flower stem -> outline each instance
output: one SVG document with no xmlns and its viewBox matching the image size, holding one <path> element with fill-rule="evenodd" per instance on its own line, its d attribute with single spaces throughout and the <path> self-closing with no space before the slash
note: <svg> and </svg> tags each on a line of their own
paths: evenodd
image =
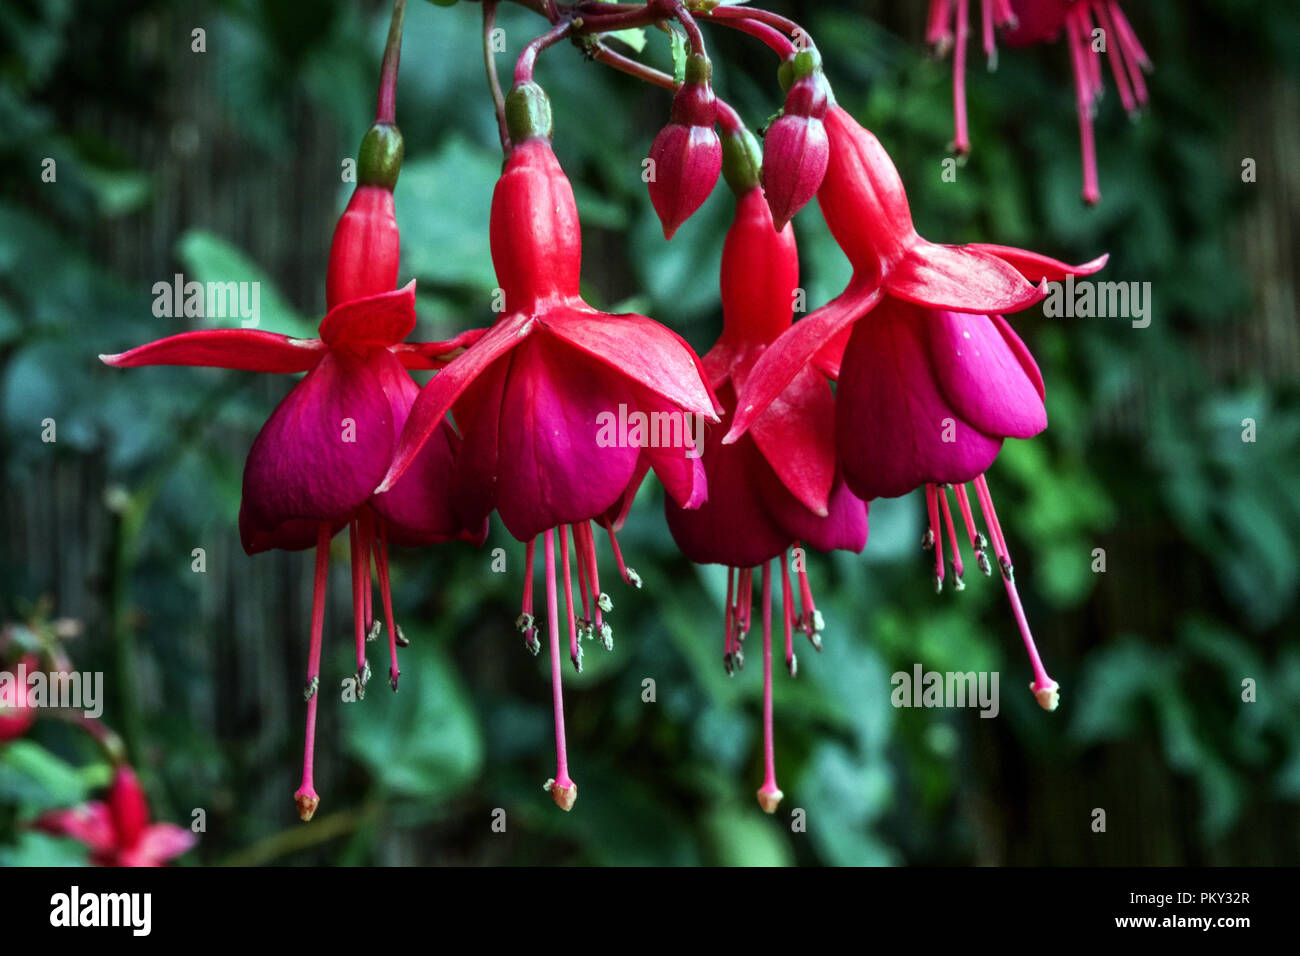
<svg viewBox="0 0 1300 956">
<path fill-rule="evenodd" d="M 400 59 L 400 49 L 406 0 L 395 0 L 382 65 L 375 121 L 378 123 L 395 124 L 395 106 L 396 88 Z"/>
<path fill-rule="evenodd" d="M 498 0 L 483 0 L 483 17 L 482 40 L 486 73 L 497 119 L 499 136 L 503 151 L 509 153 L 510 145 L 506 122 L 504 95 L 501 88 L 494 55 L 491 45 L 491 38 L 495 25 Z"/>
</svg>

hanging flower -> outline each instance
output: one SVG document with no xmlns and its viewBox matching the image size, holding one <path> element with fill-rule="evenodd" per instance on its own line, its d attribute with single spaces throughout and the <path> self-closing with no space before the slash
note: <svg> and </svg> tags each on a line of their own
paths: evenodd
<svg viewBox="0 0 1300 956">
<path fill-rule="evenodd" d="M 632 580 L 617 549 L 612 518 L 643 461 L 658 475 L 671 496 L 685 507 L 697 507 L 706 497 L 704 470 L 692 451 L 690 415 L 717 421 L 712 395 L 702 376 L 698 358 L 679 336 L 643 315 L 610 315 L 594 309 L 580 297 L 581 235 L 572 189 L 550 148 L 550 105 L 542 88 L 530 82 L 515 86 L 507 101 L 511 150 L 494 193 L 491 216 L 492 255 L 506 309 L 497 323 L 423 389 L 412 410 L 381 492 L 402 478 L 451 410 L 464 436 L 453 479 L 453 504 L 463 522 L 477 521 L 496 509 L 510 533 L 527 544 L 525 589 L 519 625 L 531 650 L 537 651 L 531 577 L 535 538 L 543 535 L 557 742 L 557 774 L 547 786 L 559 806 L 570 809 L 577 790 L 568 774 L 564 745 L 557 604 L 556 542 L 566 604 L 570 659 L 581 670 L 580 635 L 605 634 L 602 615 L 612 604 L 599 585 L 591 520 L 607 527 L 625 579 Z M 665 445 L 613 427 L 632 421 L 676 423 L 678 443 Z M 581 632 L 572 593 L 570 539 L 578 568 L 583 611 Z"/>
</svg>

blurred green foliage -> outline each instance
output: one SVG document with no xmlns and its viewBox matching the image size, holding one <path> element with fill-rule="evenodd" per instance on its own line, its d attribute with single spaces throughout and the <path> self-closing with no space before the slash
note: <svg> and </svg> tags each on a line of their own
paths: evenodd
<svg viewBox="0 0 1300 956">
<path fill-rule="evenodd" d="M 925 56 L 918 14 L 847 1 L 781 5 L 817 37 L 839 100 L 878 134 L 901 168 L 920 231 L 933 239 L 1017 244 L 1077 261 L 1109 251 L 1108 279 L 1152 282 L 1156 305 L 1151 327 L 1026 313 L 1014 320 L 1043 367 L 1051 428 L 1033 442 L 1009 442 L 991 473 L 1030 617 L 1064 700 L 1049 716 L 1019 689 L 1030 677 L 996 578 L 935 597 L 919 551 L 922 506 L 915 497 L 874 503 L 867 553 L 813 558 L 812 577 L 828 626 L 824 654 L 803 646 L 798 679 L 776 678 L 777 764 L 787 803 L 770 819 L 754 805 L 762 768 L 758 661 L 731 680 L 721 672 L 723 574 L 687 564 L 671 546 L 658 487 L 644 488 L 621 542 L 647 590 L 614 589 L 615 653 L 588 652 L 583 676 L 566 673 L 570 756 L 582 796 L 572 814 L 559 814 L 539 786 L 553 769 L 547 667 L 525 654 L 513 626 L 523 550 L 498 527 L 483 551 L 452 545 L 397 557 L 393 597 L 408 636 L 401 693 L 322 707 L 321 815 L 307 828 L 294 821 L 289 797 L 302 738 L 299 687 L 306 646 L 305 555 L 242 556 L 235 527 L 243 452 L 288 383 L 204 369 L 106 370 L 94 358 L 178 329 L 150 313 L 152 283 L 172 277 L 261 281 L 262 328 L 306 337 L 322 309 L 329 230 L 348 193 L 337 172 L 367 126 L 387 13 L 379 4 L 242 0 L 197 5 L 0 2 L 0 396 L 6 493 L 0 534 L 49 560 L 3 554 L 3 617 L 20 619 L 42 593 L 88 625 L 70 648 L 78 667 L 109 673 L 107 721 L 123 732 L 161 815 L 184 822 L 193 806 L 208 809 L 209 829 L 187 862 L 762 864 L 1294 862 L 1300 843 L 1300 614 L 1300 401 L 1296 355 L 1253 354 L 1243 327 L 1272 320 L 1251 277 L 1242 223 L 1276 196 L 1283 171 L 1262 162 L 1258 185 L 1240 182 L 1241 104 L 1269 93 L 1294 104 L 1300 9 L 1250 0 L 1128 6 L 1155 64 L 1150 111 L 1131 125 L 1110 97 L 1098 117 L 1103 204 L 1081 209 L 1076 129 L 1065 49 L 1003 50 L 997 73 L 971 75 L 972 156 L 951 184 L 939 175 L 951 129 L 950 65 Z M 719 327 L 716 274 L 731 200 L 723 188 L 666 244 L 638 174 L 669 98 L 560 47 L 542 57 L 537 76 L 554 97 L 557 152 L 574 182 L 586 237 L 585 281 L 593 303 L 655 314 L 705 351 Z M 482 70 L 477 4 L 411 5 L 398 100 L 408 157 L 397 190 L 406 277 L 418 278 L 421 339 L 491 322 L 487 214 L 500 153 Z M 29 739 L 0 746 L 0 864 L 77 862 L 76 845 L 22 829 L 39 811 L 88 799 L 108 774 L 72 728 L 42 721 Z M 999 670 L 1005 692 L 998 721 L 970 711 L 892 709 L 889 676 L 918 662 L 933 671 Z M 712 30 L 717 87 L 756 128 L 780 106 L 773 61 L 749 39 Z M 840 290 L 848 267 L 813 208 L 796 221 L 811 304 Z M 327 626 L 326 682 L 348 675 L 341 577 Z M 513 56 L 542 22 L 508 3 L 498 17 Z M 190 573 L 190 542 L 204 542 L 215 566 L 255 568 L 204 579 Z M 276 218 L 258 204 L 296 182 L 303 212 Z M 669 38 L 651 29 L 643 57 L 670 71 Z M 1090 832 L 1092 807 L 1109 809 L 1109 834 Z M 487 570 L 494 547 L 508 550 L 508 574 Z M 37 440 L 43 418 L 58 421 L 57 444 Z M 206 29 L 207 53 L 190 53 L 193 26 Z M 789 809 L 806 810 L 807 833 L 791 832 Z M 57 511 L 27 508 L 58 486 Z M 40 182 L 45 157 L 57 160 L 57 184 Z M 1242 419 L 1258 422 L 1258 441 L 1241 442 Z M 1257 702 L 1242 704 L 1242 679 L 1257 682 Z M 646 676 L 658 687 L 654 705 L 640 696 Z M 1215 361 L 1243 341 L 1243 362 Z"/>
</svg>

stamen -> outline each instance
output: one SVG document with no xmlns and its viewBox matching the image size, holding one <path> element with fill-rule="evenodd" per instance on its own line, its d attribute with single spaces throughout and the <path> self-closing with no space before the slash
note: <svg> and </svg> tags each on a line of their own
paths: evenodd
<svg viewBox="0 0 1300 956">
<path fill-rule="evenodd" d="M 1086 59 L 1088 55 L 1087 41 L 1081 33 L 1080 20 L 1072 11 L 1066 16 L 1067 40 L 1070 50 L 1074 76 L 1083 170 L 1083 200 L 1091 206 L 1100 201 L 1099 181 L 1097 172 L 1094 134 L 1092 122 L 1093 88 Z"/>
<path fill-rule="evenodd" d="M 957 0 L 954 52 L 953 93 L 955 124 L 955 135 L 952 149 L 959 155 L 966 155 L 970 150 L 967 120 L 965 80 L 967 39 L 969 31 L 969 0 Z"/>
<path fill-rule="evenodd" d="M 1059 704 L 1059 685 L 1048 675 L 1042 662 L 1027 621 L 1014 581 L 1014 575 L 1008 572 L 1003 575 L 1003 580 L 1021 636 L 1030 660 L 1035 679 L 1030 688 L 1042 708 L 1053 712 Z M 981 475 L 975 479 L 976 488 L 985 517 L 993 535 L 995 551 L 1001 564 L 1008 570 L 1011 566 L 1011 561 L 985 478 Z"/>
<path fill-rule="evenodd" d="M 995 70 L 997 65 L 997 51 L 994 32 L 994 17 L 993 0 L 982 0 L 981 6 L 982 24 L 982 41 L 989 71 Z"/>
<path fill-rule="evenodd" d="M 737 639 L 742 645 L 751 625 L 751 620 L 753 597 L 753 589 L 752 584 L 753 568 L 747 568 L 740 571 L 739 580 L 737 631 Z"/>
<path fill-rule="evenodd" d="M 516 626 L 524 637 L 525 647 L 535 656 L 540 652 L 540 644 L 537 637 L 536 623 L 533 611 L 533 585 L 535 542 L 535 537 L 526 543 L 525 556 L 525 571 L 521 613 L 516 622 Z"/>
<path fill-rule="evenodd" d="M 581 598 L 583 609 L 583 616 L 578 622 L 578 641 L 592 639 L 595 633 L 588 590 L 589 590 L 585 551 L 580 545 L 577 530 L 572 524 L 569 528 L 573 544 L 573 553 L 576 561 L 579 583 L 579 594 Z"/>
<path fill-rule="evenodd" d="M 398 629 L 395 624 L 392 603 L 388 559 L 386 523 L 380 519 L 378 523 L 377 546 L 375 550 L 376 567 L 379 580 L 382 604 L 389 632 L 390 670 L 390 685 L 393 691 L 397 692 L 400 672 L 398 663 L 397 642 Z"/>
<path fill-rule="evenodd" d="M 1135 99 L 1138 104 L 1143 105 L 1147 102 L 1147 88 L 1142 72 L 1152 70 L 1152 64 L 1121 8 L 1115 3 L 1111 3 L 1109 9 L 1113 23 L 1117 32 L 1120 44 L 1126 54 L 1125 60 Z"/>
<path fill-rule="evenodd" d="M 764 678 L 763 708 L 765 776 L 763 783 L 757 792 L 757 799 L 763 810 L 770 814 L 775 812 L 783 796 L 776 782 L 773 725 L 771 637 L 772 593 L 769 560 L 762 565 L 763 656 Z"/>
<path fill-rule="evenodd" d="M 1134 99 L 1124 59 L 1124 46 L 1110 16 L 1110 4 L 1103 2 L 1094 2 L 1094 10 L 1100 25 L 1107 39 L 1107 58 L 1110 62 L 1111 70 L 1124 109 L 1131 114 L 1138 108 Z"/>
<path fill-rule="evenodd" d="M 573 597 L 567 527 L 561 524 L 558 528 L 561 555 L 560 560 L 562 568 L 571 661 L 577 673 L 582 674 L 582 649 L 578 640 L 574 602 Z"/>
<path fill-rule="evenodd" d="M 600 590 L 599 571 L 594 539 L 589 522 L 584 521 L 575 526 L 581 531 L 582 539 L 581 551 L 586 555 L 589 580 L 595 611 L 595 631 L 605 649 L 610 652 L 613 648 L 613 636 L 612 627 L 603 620 L 603 614 L 613 610 L 613 603 L 609 595 Z"/>
<path fill-rule="evenodd" d="M 548 626 L 548 635 L 550 651 L 557 763 L 556 775 L 545 782 L 544 787 L 563 811 L 571 810 L 577 798 L 577 786 L 568 775 L 562 690 L 562 669 L 559 646 L 559 626 L 554 537 L 554 528 L 544 531 L 544 552 L 546 571 Z"/>
<path fill-rule="evenodd" d="M 328 523 L 322 522 L 318 528 L 307 680 L 305 695 L 307 708 L 303 768 L 301 784 L 294 796 L 300 818 L 305 822 L 311 819 L 319 804 L 319 797 L 315 791 L 313 778 L 315 733 L 318 702 L 319 675 L 323 630 L 323 620 L 328 572 L 330 528 Z"/>
<path fill-rule="evenodd" d="M 366 641 L 371 642 L 377 639 L 381 627 L 373 613 L 373 589 L 371 575 L 371 557 L 373 549 L 373 529 L 372 522 L 368 509 L 363 508 L 358 520 L 359 541 L 362 561 L 364 584 L 363 619 L 366 627 Z"/>
<path fill-rule="evenodd" d="M 926 31 L 926 41 L 934 50 L 937 56 L 945 56 L 952 42 L 952 35 L 948 28 L 948 24 L 951 14 L 951 0 L 931 0 Z"/>
<path fill-rule="evenodd" d="M 735 581 L 738 570 L 728 566 L 726 570 L 727 580 L 727 587 L 724 620 L 725 635 L 724 640 L 724 670 L 728 676 L 734 676 L 733 654 L 734 632 L 736 612 L 735 597 Z"/>
<path fill-rule="evenodd" d="M 929 521 L 929 528 L 926 540 L 932 541 L 935 555 L 935 587 L 936 593 L 941 592 L 944 578 L 943 547 L 938 515 L 936 489 L 933 484 L 926 484 L 926 491 L 927 508 Z"/>
<path fill-rule="evenodd" d="M 964 484 L 957 484 L 954 489 L 967 533 L 979 568 L 985 576 L 989 576 L 991 572 L 991 565 L 985 552 L 988 542 L 984 535 L 976 530 L 970 504 Z"/>
<path fill-rule="evenodd" d="M 797 673 L 797 659 L 794 653 L 793 646 L 794 607 L 793 592 L 788 561 L 784 552 L 779 558 L 782 568 L 782 608 L 785 632 L 785 650 L 787 669 L 793 678 Z"/>
<path fill-rule="evenodd" d="M 963 580 L 964 568 L 957 539 L 956 531 L 948 500 L 946 486 L 940 486 L 937 490 L 937 494 L 941 507 L 942 515 L 945 520 L 951 555 L 950 562 L 954 575 L 954 588 L 958 591 L 964 590 L 965 586 Z"/>
<path fill-rule="evenodd" d="M 364 569 L 361 562 L 360 545 L 360 534 L 357 520 L 353 519 L 350 523 L 351 566 L 356 667 L 357 696 L 359 700 L 364 699 L 366 686 L 370 678 L 371 673 L 365 653 L 366 629 L 363 617 L 364 609 L 363 584 Z"/>
<path fill-rule="evenodd" d="M 994 0 L 996 10 L 995 17 L 998 26 L 1009 29 L 1013 29 L 1018 25 L 1018 21 L 1011 4 L 1010 0 Z"/>
<path fill-rule="evenodd" d="M 822 649 L 822 642 L 821 633 L 824 629 L 824 620 L 822 614 L 816 608 L 806 568 L 801 567 L 798 572 L 800 587 L 801 602 L 803 609 L 803 614 L 801 618 L 801 626 L 816 651 L 820 653 Z"/>
<path fill-rule="evenodd" d="M 620 574 L 625 582 L 637 589 L 642 588 L 642 580 L 635 570 L 626 566 L 612 524 L 607 522 L 605 525 Z"/>
</svg>

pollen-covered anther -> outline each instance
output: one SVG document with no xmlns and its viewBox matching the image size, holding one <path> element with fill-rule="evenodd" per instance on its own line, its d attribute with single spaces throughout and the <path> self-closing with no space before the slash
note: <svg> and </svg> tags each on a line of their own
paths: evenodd
<svg viewBox="0 0 1300 956">
<path fill-rule="evenodd" d="M 611 612 L 614 606 L 611 598 L 607 593 L 601 592 L 597 599 L 597 604 L 601 611 L 607 613 Z"/>
<path fill-rule="evenodd" d="M 313 676 L 309 682 L 304 686 L 303 695 L 305 701 L 309 701 L 314 697 L 318 690 L 319 686 L 319 676 Z"/>
<path fill-rule="evenodd" d="M 396 644 L 400 647 L 405 647 L 409 646 L 409 640 L 405 637 L 400 625 L 397 626 L 395 631 L 396 637 L 395 636 Z"/>
<path fill-rule="evenodd" d="M 813 609 L 811 613 L 813 631 L 819 633 L 824 630 L 825 626 L 824 618 L 819 610 Z"/>
<path fill-rule="evenodd" d="M 975 552 L 978 566 L 985 576 L 991 576 L 992 567 L 985 551 L 982 549 Z"/>
<path fill-rule="evenodd" d="M 965 586 L 962 574 L 958 572 L 954 562 L 950 561 L 949 567 L 953 575 L 953 586 L 955 591 L 965 591 Z"/>
<path fill-rule="evenodd" d="M 297 809 L 300 818 L 304 823 L 311 820 L 319 805 L 320 801 L 319 797 L 314 791 L 306 792 L 300 789 L 294 796 Z"/>
<path fill-rule="evenodd" d="M 929 551 L 934 548 L 935 538 L 934 531 L 931 529 L 927 529 L 924 534 L 921 541 L 921 547 L 923 551 Z"/>
<path fill-rule="evenodd" d="M 723 660 L 724 670 L 727 676 L 730 677 L 734 676 L 735 671 L 734 656 L 730 651 L 724 654 Z"/>
<path fill-rule="evenodd" d="M 613 651 L 613 636 L 612 627 L 607 623 L 602 623 L 600 627 L 600 635 L 601 643 L 606 651 Z"/>
<path fill-rule="evenodd" d="M 787 661 L 787 666 L 790 676 L 793 677 L 797 676 L 798 669 L 797 654 L 791 654 Z"/>
<path fill-rule="evenodd" d="M 368 642 L 374 642 L 378 637 L 382 630 L 382 623 L 378 620 L 373 620 L 368 630 L 366 640 Z"/>
<path fill-rule="evenodd" d="M 555 803 L 561 810 L 570 811 L 576 802 L 577 796 L 577 784 L 570 780 L 567 786 L 558 784 L 554 778 L 549 778 L 544 784 L 543 789 L 550 793 Z"/>
<path fill-rule="evenodd" d="M 1032 682 L 1029 686 L 1041 707 L 1048 712 L 1052 712 L 1056 710 L 1059 704 L 1059 685 L 1054 681 L 1041 685 Z"/>
<path fill-rule="evenodd" d="M 628 567 L 626 569 L 626 580 L 631 586 L 638 590 L 642 588 L 643 584 L 642 579 L 635 569 Z"/>
<path fill-rule="evenodd" d="M 772 814 L 776 811 L 784 795 L 782 791 L 775 787 L 769 787 L 765 786 L 757 791 L 757 798 L 760 806 L 765 813 Z"/>
<path fill-rule="evenodd" d="M 743 670 L 744 664 L 744 656 L 743 649 L 737 647 L 732 656 L 736 670 Z"/>
<path fill-rule="evenodd" d="M 372 676 L 372 670 L 367 659 L 363 663 L 363 667 L 354 675 L 357 683 L 357 695 L 358 699 L 364 699 L 366 688 Z"/>
<path fill-rule="evenodd" d="M 516 620 L 516 626 L 520 633 L 526 636 L 535 630 L 535 619 L 533 615 L 528 613 L 521 613 Z"/>
</svg>

